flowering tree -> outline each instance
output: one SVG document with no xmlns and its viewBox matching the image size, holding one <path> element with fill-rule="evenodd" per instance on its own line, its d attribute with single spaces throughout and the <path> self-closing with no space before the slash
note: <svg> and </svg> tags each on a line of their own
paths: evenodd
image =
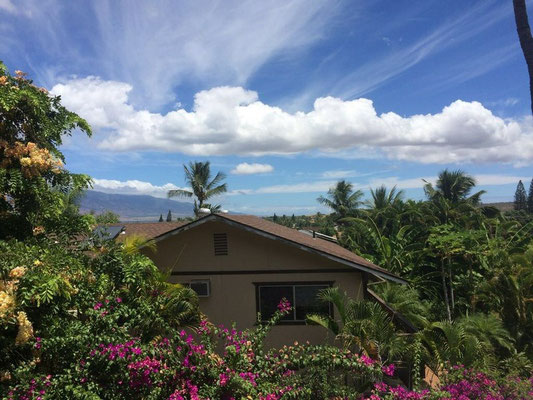
<svg viewBox="0 0 533 400">
<path fill-rule="evenodd" d="M 44 229 L 57 225 L 65 209 L 65 193 L 86 188 L 90 181 L 89 176 L 72 174 L 63 168 L 64 158 L 59 149 L 64 135 L 68 135 L 77 128 L 90 136 L 91 130 L 86 121 L 63 107 L 60 102 L 60 98 L 49 95 L 46 89 L 37 87 L 20 71 L 16 71 L 14 76 L 10 75 L 5 65 L 0 62 L 0 238 L 9 237 L 26 237 L 31 235 L 33 229 L 37 228 L 37 233 Z M 63 229 L 70 224 L 62 224 Z"/>
</svg>

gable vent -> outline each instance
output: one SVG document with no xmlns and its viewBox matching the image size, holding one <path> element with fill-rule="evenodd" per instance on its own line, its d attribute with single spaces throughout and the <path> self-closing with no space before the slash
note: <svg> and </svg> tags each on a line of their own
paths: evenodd
<svg viewBox="0 0 533 400">
<path fill-rule="evenodd" d="M 228 249 L 227 234 L 225 233 L 215 233 L 214 235 L 213 233 L 214 245 L 214 250 L 215 256 L 219 256 L 228 255 Z"/>
</svg>

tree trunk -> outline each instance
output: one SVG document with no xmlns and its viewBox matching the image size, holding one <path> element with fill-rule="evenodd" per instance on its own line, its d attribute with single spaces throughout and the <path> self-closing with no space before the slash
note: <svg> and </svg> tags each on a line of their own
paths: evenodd
<svg viewBox="0 0 533 400">
<path fill-rule="evenodd" d="M 515 18 L 520 44 L 527 64 L 530 81 L 530 88 L 531 110 L 533 115 L 533 39 L 529 25 L 526 4 L 525 0 L 513 0 L 513 3 Z"/>
<path fill-rule="evenodd" d="M 452 258 L 448 257 L 448 273 L 450 285 L 451 306 L 451 310 L 452 314 L 454 314 L 455 306 L 455 301 L 453 285 L 453 278 L 451 266 L 451 259 Z"/>
<path fill-rule="evenodd" d="M 446 285 L 445 276 L 444 262 L 441 258 L 441 272 L 443 289 L 444 297 L 447 311 L 448 321 L 450 322 L 452 321 L 450 307 L 448 295 L 448 290 Z"/>
</svg>

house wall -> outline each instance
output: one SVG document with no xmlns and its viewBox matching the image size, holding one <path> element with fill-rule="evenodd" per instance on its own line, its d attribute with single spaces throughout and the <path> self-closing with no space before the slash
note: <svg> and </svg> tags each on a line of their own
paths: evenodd
<svg viewBox="0 0 533 400">
<path fill-rule="evenodd" d="M 268 282 L 331 282 L 353 298 L 363 298 L 363 287 L 360 273 L 352 268 L 338 263 L 320 255 L 310 253 L 282 242 L 258 235 L 219 221 L 211 221 L 169 237 L 158 242 L 156 255 L 147 253 L 161 270 L 172 271 L 171 282 L 185 283 L 195 279 L 210 279 L 211 295 L 200 299 L 200 307 L 213 323 L 229 325 L 234 321 L 239 329 L 249 328 L 256 323 L 256 294 L 255 283 Z M 305 341 L 318 344 L 326 339 L 327 331 L 321 327 L 304 325 L 283 325 L 274 327 L 268 338 L 268 344 L 274 346 Z M 228 237 L 228 256 L 214 256 L 213 235 L 214 233 L 226 233 Z"/>
</svg>

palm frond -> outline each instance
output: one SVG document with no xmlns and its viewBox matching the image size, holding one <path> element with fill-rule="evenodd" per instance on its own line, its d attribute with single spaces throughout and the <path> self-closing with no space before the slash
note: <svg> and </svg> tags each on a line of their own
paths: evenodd
<svg viewBox="0 0 533 400">
<path fill-rule="evenodd" d="M 168 198 L 177 197 L 185 197 L 189 198 L 193 196 L 193 193 L 187 190 L 180 189 L 176 189 L 174 190 L 170 190 L 167 192 L 167 196 Z"/>
<path fill-rule="evenodd" d="M 322 315 L 316 314 L 311 314 L 306 316 L 306 323 L 313 325 L 318 325 L 332 332 L 336 337 L 340 332 L 339 325 L 335 321 L 328 317 Z"/>
</svg>

